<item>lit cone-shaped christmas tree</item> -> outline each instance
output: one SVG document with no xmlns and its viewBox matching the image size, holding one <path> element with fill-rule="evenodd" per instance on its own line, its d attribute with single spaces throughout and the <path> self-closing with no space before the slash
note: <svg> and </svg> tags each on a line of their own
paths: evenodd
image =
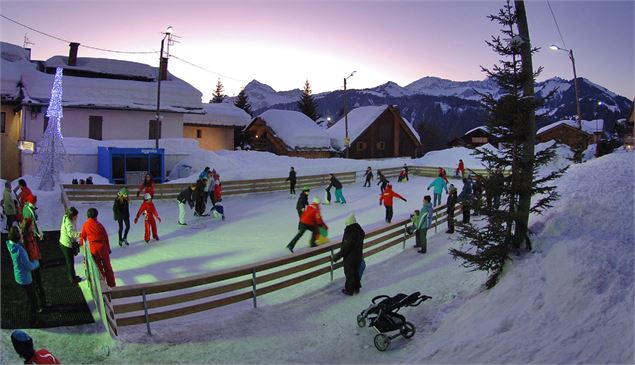
<svg viewBox="0 0 635 365">
<path fill-rule="evenodd" d="M 40 142 L 36 159 L 38 162 L 38 176 L 40 180 L 39 190 L 51 191 L 60 180 L 60 174 L 63 170 L 63 160 L 65 159 L 66 153 L 63 143 L 63 137 L 61 131 L 61 120 L 63 116 L 62 107 L 62 68 L 58 67 L 56 71 L 49 104 L 46 115 L 49 119 L 48 125 Z"/>
</svg>

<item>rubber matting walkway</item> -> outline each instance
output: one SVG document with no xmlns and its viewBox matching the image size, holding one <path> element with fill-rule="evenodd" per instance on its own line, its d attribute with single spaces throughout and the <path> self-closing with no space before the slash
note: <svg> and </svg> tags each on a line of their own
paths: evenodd
<svg viewBox="0 0 635 365">
<path fill-rule="evenodd" d="M 41 275 L 47 302 L 49 306 L 47 311 L 37 315 L 38 322 L 36 328 L 43 328 L 78 325 L 82 324 L 93 323 L 93 319 L 78 285 L 70 283 L 67 277 L 65 262 L 58 242 L 59 236 L 59 231 L 47 231 L 44 235 L 44 240 L 39 243 L 43 259 Z M 1 327 L 5 329 L 29 328 L 29 309 L 26 295 L 21 287 L 15 282 L 12 261 L 5 242 L 8 235 L 3 233 L 1 239 L 0 261 L 1 265 Z M 83 272 L 77 272 L 78 275 L 83 276 Z"/>
</svg>

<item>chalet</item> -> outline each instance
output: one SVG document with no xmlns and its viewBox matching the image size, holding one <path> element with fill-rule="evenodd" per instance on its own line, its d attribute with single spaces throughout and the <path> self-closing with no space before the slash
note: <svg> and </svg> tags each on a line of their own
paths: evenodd
<svg viewBox="0 0 635 365">
<path fill-rule="evenodd" d="M 467 131 L 464 135 L 453 140 L 447 144 L 451 147 L 463 147 L 474 148 L 479 147 L 486 144 L 490 144 L 494 146 L 494 147 L 498 147 L 498 143 L 496 139 L 489 130 L 486 126 L 480 126 Z"/>
<path fill-rule="evenodd" d="M 253 119 L 245 129 L 249 139 L 249 143 L 253 150 L 270 152 L 281 155 L 310 158 L 325 158 L 330 157 L 332 150 L 329 135 L 312 120 L 302 113 L 294 111 L 270 109 Z"/>
<path fill-rule="evenodd" d="M 536 133 L 536 143 L 541 143 L 554 140 L 560 143 L 566 144 L 571 147 L 575 147 L 582 141 L 585 147 L 599 140 L 603 133 L 603 120 L 599 119 L 590 121 L 584 120 L 581 121 L 581 129 L 578 128 L 577 120 L 563 120 L 550 124 L 539 129 Z"/>
<path fill-rule="evenodd" d="M 160 122 L 156 122 L 158 68 L 134 62 L 109 59 L 77 57 L 77 44 L 72 42 L 69 57 L 55 56 L 45 61 L 31 61 L 29 51 L 16 45 L 0 42 L 2 54 L 0 71 L 2 106 L 2 118 L 5 122 L 2 137 L 2 178 L 11 178 L 34 173 L 36 169 L 33 152 L 37 152 L 37 147 L 48 124 L 46 113 L 56 68 L 62 66 L 64 74 L 62 81 L 63 95 L 62 103 L 64 116 L 61 123 L 61 130 L 64 137 L 88 138 L 94 140 L 148 140 L 183 137 L 183 119 L 186 114 L 202 114 L 201 93 L 191 85 L 166 72 L 162 73 L 160 112 Z M 65 164 L 68 171 L 97 172 L 97 155 L 70 155 Z M 165 168 L 169 171 L 171 163 L 183 157 L 166 155 Z"/>
<path fill-rule="evenodd" d="M 349 158 L 362 159 L 408 156 L 417 156 L 421 150 L 421 142 L 418 134 L 410 123 L 401 117 L 399 110 L 393 106 L 385 105 L 381 106 L 369 106 L 359 107 L 350 111 L 347 116 L 348 136 L 350 141 Z M 327 130 L 334 148 L 342 152 L 346 150 L 344 143 L 346 132 L 346 121 L 343 117 Z"/>
<path fill-rule="evenodd" d="M 204 114 L 188 114 L 184 115 L 183 124 L 183 137 L 197 140 L 201 148 L 208 150 L 233 150 L 241 144 L 242 140 L 241 135 L 242 131 L 250 122 L 252 118 L 247 112 L 229 103 L 203 103 Z"/>
</svg>

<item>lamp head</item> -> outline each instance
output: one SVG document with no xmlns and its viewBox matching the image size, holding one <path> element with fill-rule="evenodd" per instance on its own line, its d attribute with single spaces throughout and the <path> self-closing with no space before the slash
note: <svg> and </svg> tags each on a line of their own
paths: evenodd
<svg viewBox="0 0 635 365">
<path fill-rule="evenodd" d="M 172 26 L 168 26 L 164 33 L 167 35 L 171 35 L 173 32 L 173 28 Z"/>
<path fill-rule="evenodd" d="M 553 45 L 549 46 L 550 49 L 554 51 L 561 50 L 559 49 L 561 48 L 556 45 Z"/>
</svg>

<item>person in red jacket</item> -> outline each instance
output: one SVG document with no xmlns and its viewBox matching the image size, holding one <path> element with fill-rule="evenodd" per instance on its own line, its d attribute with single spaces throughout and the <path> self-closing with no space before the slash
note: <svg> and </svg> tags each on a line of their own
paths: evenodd
<svg viewBox="0 0 635 365">
<path fill-rule="evenodd" d="M 145 216 L 145 232 L 144 239 L 146 243 L 149 243 L 150 237 L 150 230 L 152 231 L 152 235 L 155 240 L 159 241 L 156 224 L 155 217 L 160 223 L 161 220 L 155 207 L 152 201 L 152 197 L 148 192 L 144 196 L 144 201 L 141 205 L 135 218 L 134 223 L 137 224 L 139 218 L 143 213 Z"/>
<path fill-rule="evenodd" d="M 153 179 L 151 174 L 146 174 L 144 178 L 144 180 L 142 184 L 141 184 L 137 193 L 137 197 L 139 197 L 141 193 L 142 194 L 150 194 L 151 197 L 153 197 L 155 192 Z"/>
<path fill-rule="evenodd" d="M 320 199 L 316 196 L 310 205 L 307 206 L 300 217 L 300 223 L 298 232 L 296 235 L 286 247 L 293 253 L 293 250 L 297 242 L 307 230 L 311 230 L 312 234 L 310 245 L 312 248 L 317 246 L 315 242 L 319 233 L 319 228 L 322 227 L 328 229 L 327 225 L 322 220 L 320 212 Z"/>
<path fill-rule="evenodd" d="M 446 183 L 447 185 L 448 183 L 447 174 L 445 169 L 443 167 L 439 167 L 438 170 L 438 174 L 443 178 Z"/>
<path fill-rule="evenodd" d="M 19 200 L 20 207 L 17 213 L 18 217 L 17 216 L 18 221 L 22 221 L 22 212 L 27 201 L 29 197 L 33 195 L 32 191 L 27 186 L 27 182 L 23 179 L 18 180 L 18 186 L 13 190 L 16 195 Z M 20 189 L 20 194 L 17 196 L 17 190 Z"/>
<path fill-rule="evenodd" d="M 83 224 L 80 236 L 80 245 L 83 246 L 85 241 L 90 242 L 90 249 L 91 255 L 101 274 L 106 280 L 109 287 L 116 287 L 114 273 L 110 261 L 110 248 L 108 235 L 103 225 L 97 221 L 98 211 L 94 208 L 89 208 L 87 212 L 87 221 Z"/>
<path fill-rule="evenodd" d="M 392 185 L 388 184 L 384 192 L 380 195 L 379 204 L 384 205 L 386 210 L 385 219 L 387 223 L 391 223 L 393 215 L 393 198 L 395 197 L 400 199 L 404 201 L 408 201 L 397 193 L 392 190 Z"/>
<path fill-rule="evenodd" d="M 43 348 L 35 351 L 32 338 L 25 332 L 21 330 L 14 330 L 11 335 L 11 339 L 14 349 L 18 355 L 25 359 L 24 364 L 61 364 L 57 358 L 47 350 Z"/>
<path fill-rule="evenodd" d="M 456 170 L 455 176 L 458 177 L 464 178 L 464 164 L 462 160 L 460 158 L 458 166 Z M 461 174 L 459 177 L 459 171 Z"/>
</svg>

